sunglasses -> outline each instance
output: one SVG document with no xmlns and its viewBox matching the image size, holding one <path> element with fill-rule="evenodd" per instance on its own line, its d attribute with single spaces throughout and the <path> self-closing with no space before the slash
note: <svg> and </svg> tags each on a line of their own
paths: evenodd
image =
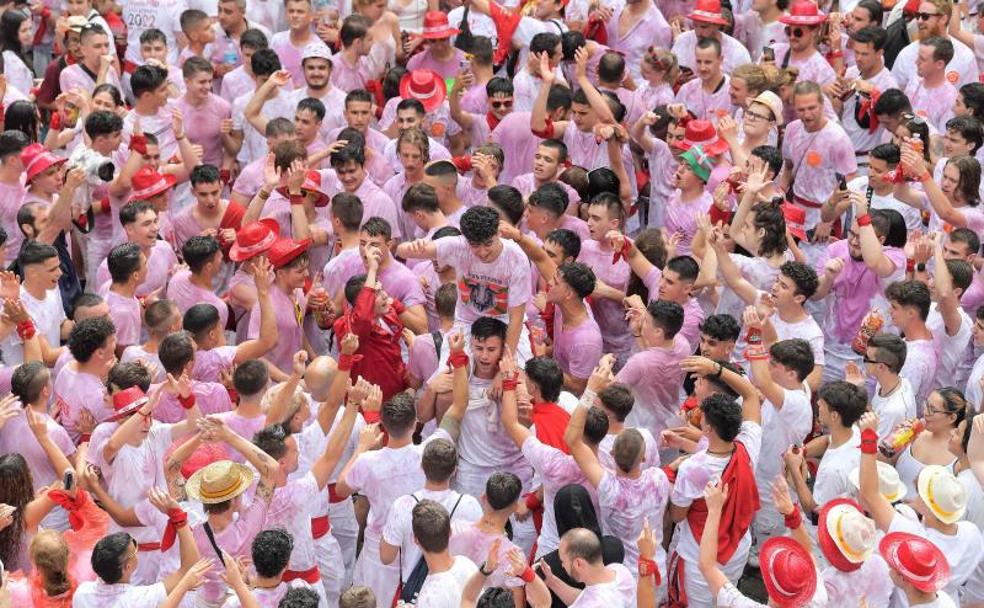
<svg viewBox="0 0 984 608">
<path fill-rule="evenodd" d="M 507 100 L 496 101 L 494 100 L 490 101 L 491 106 L 496 109 L 501 108 L 505 108 L 512 107 L 514 102 L 513 99 L 505 99 Z"/>
<path fill-rule="evenodd" d="M 785 30 L 787 37 L 796 38 L 802 37 L 809 31 L 803 28 L 799 27 L 792 28 L 787 26 Z"/>
<path fill-rule="evenodd" d="M 934 17 L 943 16 L 939 13 L 916 12 L 916 18 L 920 21 L 927 21 Z"/>
</svg>

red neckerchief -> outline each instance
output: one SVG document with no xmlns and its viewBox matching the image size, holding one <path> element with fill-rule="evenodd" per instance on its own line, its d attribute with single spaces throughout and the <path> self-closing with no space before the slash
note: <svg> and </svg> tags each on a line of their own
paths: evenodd
<svg viewBox="0 0 984 608">
<path fill-rule="evenodd" d="M 554 402 L 533 402 L 532 418 L 537 437 L 543 444 L 551 446 L 567 454 L 569 450 L 564 439 L 564 432 L 571 416 L 562 408 Z"/>
<path fill-rule="evenodd" d="M 487 124 L 489 127 L 490 131 L 494 130 L 500 122 L 499 118 L 498 120 L 492 112 L 487 112 L 485 117 Z"/>
</svg>

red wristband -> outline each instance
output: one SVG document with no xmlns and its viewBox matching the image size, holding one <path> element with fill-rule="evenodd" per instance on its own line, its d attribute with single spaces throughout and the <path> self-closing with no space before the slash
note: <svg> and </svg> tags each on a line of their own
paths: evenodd
<svg viewBox="0 0 984 608">
<path fill-rule="evenodd" d="M 915 268 L 915 260 L 912 258 L 907 258 L 906 263 L 906 273 L 910 273 L 914 272 Z"/>
<path fill-rule="evenodd" d="M 665 465 L 662 469 L 664 473 L 667 477 L 670 483 L 675 483 L 676 472 L 669 467 Z"/>
<path fill-rule="evenodd" d="M 347 354 L 341 354 L 338 363 L 338 369 L 341 371 L 347 372 L 351 371 L 355 364 L 362 360 L 363 356 L 356 354 L 349 355 Z"/>
<path fill-rule="evenodd" d="M 36 327 L 31 319 L 27 319 L 16 326 L 16 330 L 19 338 L 23 341 L 31 340 L 36 334 Z"/>
<path fill-rule="evenodd" d="M 503 378 L 502 386 L 504 391 L 509 390 L 515 391 L 517 388 L 519 383 L 518 378 L 518 372 L 513 372 Z"/>
<path fill-rule="evenodd" d="M 871 225 L 871 219 L 870 214 L 866 213 L 857 217 L 857 222 L 859 226 L 867 226 Z"/>
<path fill-rule="evenodd" d="M 178 395 L 178 401 L 182 408 L 186 410 L 190 409 L 196 405 L 196 397 L 193 393 L 186 397 Z"/>
<path fill-rule="evenodd" d="M 469 361 L 468 355 L 463 352 L 465 351 L 457 351 L 450 354 L 448 358 L 448 363 L 452 369 L 455 369 L 467 366 Z"/>
<path fill-rule="evenodd" d="M 638 573 L 641 578 L 644 578 L 650 576 L 654 576 L 656 585 L 659 586 L 661 583 L 661 577 L 658 566 L 654 560 L 648 558 L 640 557 L 638 559 Z"/>
<path fill-rule="evenodd" d="M 873 429 L 866 429 L 861 432 L 861 452 L 864 454 L 877 454 L 877 443 L 878 439 L 877 432 Z"/>
<path fill-rule="evenodd" d="M 625 236 L 622 247 L 614 253 L 612 261 L 613 265 L 617 263 L 621 260 L 627 260 L 629 251 L 633 244 L 631 240 Z"/>
<path fill-rule="evenodd" d="M 527 566 L 524 571 L 520 575 L 520 579 L 525 583 L 529 583 L 533 581 L 535 577 L 535 573 L 531 567 Z"/>
<path fill-rule="evenodd" d="M 303 194 L 289 194 L 289 202 L 291 206 L 298 205 L 303 205 L 305 198 Z"/>
<path fill-rule="evenodd" d="M 147 139 L 145 135 L 133 135 L 130 140 L 129 149 L 142 155 L 147 155 Z"/>
<path fill-rule="evenodd" d="M 524 501 L 526 506 L 528 510 L 533 511 L 540 509 L 542 507 L 542 503 L 539 497 L 536 492 L 529 492 L 525 497 Z"/>
<path fill-rule="evenodd" d="M 785 527 L 791 530 L 794 530 L 798 528 L 802 525 L 802 517 L 799 509 L 794 507 L 793 511 L 788 514 L 784 515 L 784 521 Z"/>
</svg>

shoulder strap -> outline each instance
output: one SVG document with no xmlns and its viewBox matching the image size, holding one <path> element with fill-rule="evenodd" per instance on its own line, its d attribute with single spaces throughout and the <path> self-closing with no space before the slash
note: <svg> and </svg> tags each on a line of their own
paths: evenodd
<svg viewBox="0 0 984 608">
<path fill-rule="evenodd" d="M 454 505 L 450 513 L 449 518 L 450 519 L 452 519 L 456 510 L 458 507 L 464 495 L 463 494 L 459 494 L 459 496 Z"/>
<path fill-rule="evenodd" d="M 791 48 L 787 47 L 787 50 L 781 64 L 781 69 L 785 70 L 788 66 L 790 61 L 791 55 Z"/>
<path fill-rule="evenodd" d="M 444 339 L 443 334 L 439 331 L 435 331 L 431 332 L 432 339 L 433 338 L 436 356 L 438 361 L 440 361 L 442 348 Z"/>
<path fill-rule="evenodd" d="M 224 564 L 223 556 L 221 550 L 218 546 L 214 536 L 214 534 L 207 520 L 202 524 L 206 535 L 209 542 L 219 559 L 219 562 Z"/>
</svg>

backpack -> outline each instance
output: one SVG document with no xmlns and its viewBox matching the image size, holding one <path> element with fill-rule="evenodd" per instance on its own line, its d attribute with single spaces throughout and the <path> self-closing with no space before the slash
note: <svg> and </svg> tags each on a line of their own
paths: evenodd
<svg viewBox="0 0 984 608">
<path fill-rule="evenodd" d="M 410 604 L 415 604 L 418 595 L 429 573 L 428 566 L 422 554 L 410 574 L 405 581 L 401 581 L 401 585 L 398 589 L 398 594 L 395 599 Z M 452 509 L 449 518 L 453 518 L 453 516 L 464 495 L 460 494 Z M 419 499 L 412 494 L 410 496 L 419 504 Z M 401 551 L 400 571 L 402 576 L 402 553 Z"/>
</svg>

